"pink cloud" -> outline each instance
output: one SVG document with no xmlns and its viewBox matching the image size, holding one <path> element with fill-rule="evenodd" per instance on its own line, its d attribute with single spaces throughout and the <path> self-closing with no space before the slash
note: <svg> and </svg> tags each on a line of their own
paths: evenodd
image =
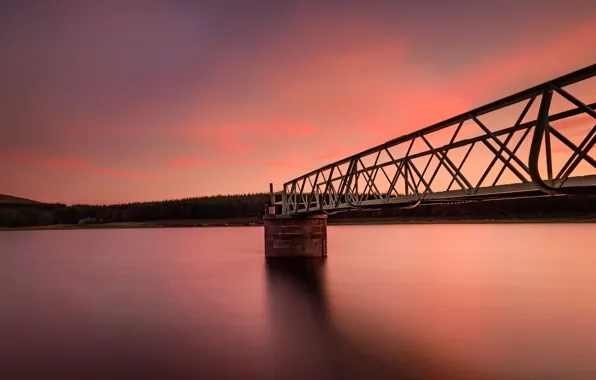
<svg viewBox="0 0 596 380">
<path fill-rule="evenodd" d="M 21 163 L 44 167 L 51 167 L 61 169 L 75 170 L 101 174 L 110 175 L 138 179 L 145 179 L 163 181 L 168 181 L 181 182 L 181 180 L 176 179 L 165 176 L 126 170 L 103 168 L 89 164 L 84 159 L 76 157 L 52 157 L 25 155 L 0 154 L 0 159 L 7 162 Z"/>
<path fill-rule="evenodd" d="M 196 127 L 186 127 L 180 128 L 184 135 L 190 135 L 202 141 L 212 143 L 224 151 L 238 153 L 249 153 L 254 150 L 254 146 L 248 143 L 241 138 L 235 130 L 212 127 L 194 126 Z"/>
<path fill-rule="evenodd" d="M 108 169 L 96 167 L 88 166 L 87 165 L 83 167 L 83 170 L 103 174 L 121 176 L 131 178 L 142 179 L 146 179 L 164 181 L 168 181 L 183 182 L 183 181 L 164 176 L 125 170 L 113 169 Z"/>
<path fill-rule="evenodd" d="M 211 142 L 220 149 L 225 152 L 244 154 L 254 153 L 259 146 L 266 145 L 273 139 L 277 139 L 282 142 L 284 137 L 308 137 L 313 136 L 319 133 L 319 128 L 314 125 L 284 120 L 286 121 L 272 121 L 259 123 L 236 124 L 217 127 L 193 126 L 174 129 L 185 135 L 189 135 L 204 141 Z"/>
<path fill-rule="evenodd" d="M 579 127 L 593 126 L 596 123 L 596 119 L 585 113 L 583 113 L 578 115 L 571 118 L 562 119 L 552 123 L 554 125 L 558 128 L 565 129 L 571 129 Z"/>
<path fill-rule="evenodd" d="M 342 158 L 343 154 L 344 153 L 336 150 L 333 150 L 333 151 L 326 153 L 321 154 L 314 156 L 314 160 L 317 161 L 329 161 L 334 159 L 338 159 Z"/>
<path fill-rule="evenodd" d="M 305 170 L 309 170 L 308 166 L 298 163 L 279 161 L 257 161 L 251 160 L 243 163 L 245 164 L 259 166 L 267 166 L 277 168 L 296 169 Z"/>
<path fill-rule="evenodd" d="M 239 132 L 248 135 L 256 134 L 262 137 L 271 136 L 269 137 L 298 136 L 310 136 L 315 135 L 321 131 L 317 126 L 310 124 L 304 124 L 293 121 L 276 121 L 274 122 L 260 123 L 254 124 L 250 124 L 234 127 Z"/>
<path fill-rule="evenodd" d="M 204 161 L 193 158 L 185 157 L 177 157 L 166 162 L 166 166 L 175 169 L 192 169 L 208 167 L 223 166 L 246 166 L 263 167 L 286 168 L 293 168 L 306 169 L 306 165 L 296 164 L 294 160 L 275 161 L 264 159 L 257 159 L 248 157 L 242 158 L 229 158 L 218 160 Z"/>
<path fill-rule="evenodd" d="M 77 169 L 85 167 L 85 163 L 83 159 L 76 157 L 46 157 L 42 159 L 38 158 L 28 157 L 15 157 L 18 159 L 24 159 L 31 163 L 38 163 L 43 162 L 44 165 L 64 168 L 73 169 Z M 14 156 L 11 158 L 15 158 Z"/>
<path fill-rule="evenodd" d="M 472 71 L 463 73 L 463 84 L 455 86 L 455 92 L 478 98 L 485 96 L 489 93 L 498 93 L 504 90 L 508 92 L 525 89 L 525 88 L 553 78 L 569 71 L 578 69 L 591 63 L 596 56 L 591 48 L 596 34 L 596 18 L 587 22 L 577 25 L 572 29 L 561 34 L 557 38 L 545 42 L 537 40 L 535 44 L 523 50 L 503 52 L 501 59 L 491 60 L 479 65 Z"/>
<path fill-rule="evenodd" d="M 198 159 L 187 157 L 177 157 L 179 158 L 174 158 L 167 162 L 167 166 L 171 167 L 172 168 L 194 168 L 201 167 L 206 165 L 206 162 L 198 160 Z"/>
</svg>

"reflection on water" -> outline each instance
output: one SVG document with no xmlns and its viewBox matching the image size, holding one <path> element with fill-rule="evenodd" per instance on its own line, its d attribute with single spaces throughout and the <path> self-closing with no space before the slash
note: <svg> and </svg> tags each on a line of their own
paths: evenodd
<svg viewBox="0 0 596 380">
<path fill-rule="evenodd" d="M 297 259 L 265 260 L 266 272 L 267 294 L 269 313 L 273 323 L 277 320 L 285 321 L 295 318 L 310 316 L 315 322 L 324 326 L 328 325 L 328 303 L 326 299 L 325 259 L 314 258 L 305 260 Z M 299 318 L 296 322 L 300 322 Z"/>
<path fill-rule="evenodd" d="M 0 379 L 58 378 L 63 379 L 194 379 L 198 378 L 289 379 L 526 379 L 596 379 L 596 303 L 592 300 L 596 287 L 595 225 L 555 226 L 468 226 L 436 226 L 329 227 L 329 258 L 306 260 L 265 260 L 262 254 L 262 228 L 59 231 L 0 233 Z"/>
<path fill-rule="evenodd" d="M 352 339 L 341 332 L 341 326 L 336 326 L 327 296 L 325 279 L 326 259 L 292 260 L 267 260 L 267 283 L 269 311 L 269 324 L 272 330 L 272 344 L 277 350 L 273 361 L 276 377 L 283 378 L 295 376 L 299 378 L 354 379 L 372 378 L 427 379 L 441 378 L 456 379 L 471 379 L 479 377 L 469 371 L 455 367 L 450 363 L 441 362 L 440 358 L 433 357 L 415 347 L 403 345 L 399 342 L 394 342 L 393 349 L 389 354 L 377 351 L 379 347 L 364 340 Z M 385 340 L 382 330 L 372 328 L 362 333 L 373 335 L 375 340 Z"/>
<path fill-rule="evenodd" d="M 315 259 L 309 260 L 266 260 L 267 314 L 267 323 L 270 329 L 269 340 L 270 345 L 275 348 L 271 360 L 272 367 L 275 375 L 282 379 L 292 375 L 298 378 L 320 378 L 324 375 L 329 375 L 325 371 L 328 367 L 329 354 L 330 350 L 328 337 L 330 328 L 325 289 L 325 259 Z"/>
</svg>

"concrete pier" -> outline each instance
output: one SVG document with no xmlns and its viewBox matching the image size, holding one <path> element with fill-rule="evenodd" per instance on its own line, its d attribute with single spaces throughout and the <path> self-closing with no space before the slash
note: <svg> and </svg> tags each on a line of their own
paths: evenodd
<svg viewBox="0 0 596 380">
<path fill-rule="evenodd" d="M 326 232 L 327 224 L 327 215 L 294 216 L 278 215 L 268 215 L 264 217 L 265 251 L 266 258 L 326 257 L 327 253 L 327 236 Z"/>
</svg>

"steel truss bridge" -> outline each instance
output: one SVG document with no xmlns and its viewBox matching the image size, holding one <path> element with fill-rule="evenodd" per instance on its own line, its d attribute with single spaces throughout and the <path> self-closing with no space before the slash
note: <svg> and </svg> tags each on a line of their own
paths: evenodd
<svg viewBox="0 0 596 380">
<path fill-rule="evenodd" d="M 398 138 L 325 166 L 285 183 L 281 192 L 282 204 L 281 213 L 287 215 L 301 215 L 315 213 L 331 213 L 348 210 L 369 208 L 392 204 L 413 207 L 422 204 L 481 200 L 489 198 L 501 198 L 544 195 L 596 193 L 596 161 L 593 154 L 596 143 L 596 64 L 587 67 Z"/>
</svg>

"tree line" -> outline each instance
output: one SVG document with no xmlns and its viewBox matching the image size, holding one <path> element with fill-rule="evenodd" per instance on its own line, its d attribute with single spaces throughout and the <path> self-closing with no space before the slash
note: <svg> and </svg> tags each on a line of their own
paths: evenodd
<svg viewBox="0 0 596 380">
<path fill-rule="evenodd" d="M 0 204 L 0 226 L 7 227 L 39 226 L 43 225 L 60 224 L 127 222 L 142 222 L 193 219 L 211 219 L 226 220 L 238 218 L 252 218 L 257 222 L 263 215 L 270 196 L 266 192 L 257 194 L 223 195 L 186 199 L 112 205 L 75 205 L 31 203 L 27 205 L 6 203 Z M 484 219 L 505 220 L 533 220 L 558 218 L 596 219 L 596 196 L 584 195 L 543 197 L 451 204 L 422 205 L 408 210 L 398 206 L 387 206 L 374 210 L 343 212 L 329 216 L 331 224 L 335 220 L 369 218 L 388 218 L 402 220 L 428 219 L 435 220 L 480 220 Z"/>
<path fill-rule="evenodd" d="M 14 204 L 6 203 L 0 205 L 0 226 L 7 227 L 38 226 L 42 225 L 87 223 L 95 221 L 103 223 L 118 222 L 137 222 L 179 219 L 227 219 L 252 217 L 257 218 L 263 215 L 269 196 L 265 193 L 256 194 L 222 195 L 151 202 L 134 203 L 111 205 L 84 205 L 80 204 L 69 206 L 62 204 Z"/>
</svg>

